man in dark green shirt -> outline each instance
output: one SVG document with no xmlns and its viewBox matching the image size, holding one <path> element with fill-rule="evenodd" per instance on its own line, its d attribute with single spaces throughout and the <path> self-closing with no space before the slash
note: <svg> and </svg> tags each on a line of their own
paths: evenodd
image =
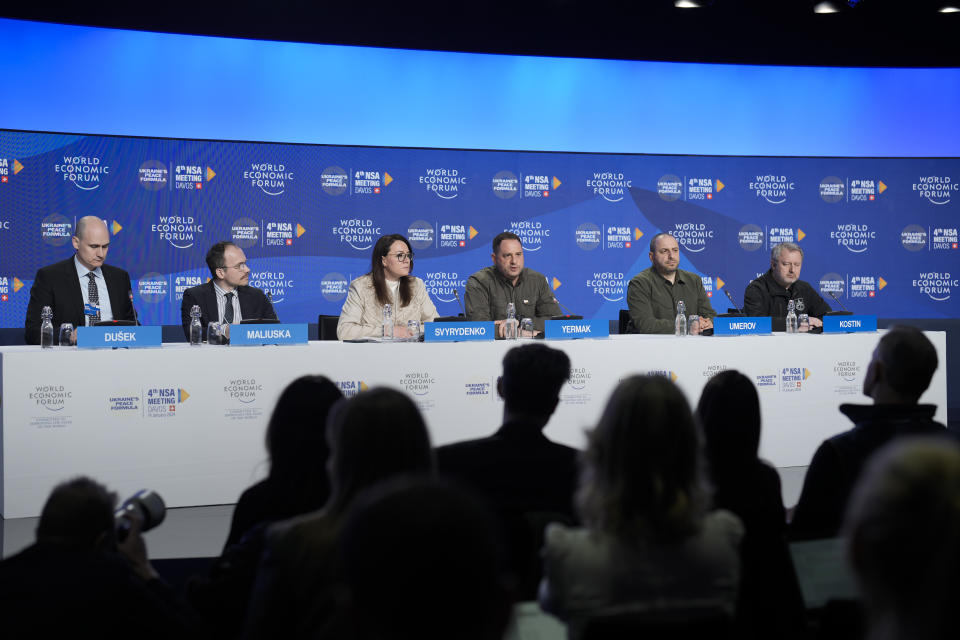
<svg viewBox="0 0 960 640">
<path fill-rule="evenodd" d="M 627 300 L 630 316 L 629 332 L 670 334 L 674 332 L 678 301 L 684 300 L 687 315 L 700 315 L 699 327 L 691 327 L 692 334 L 713 328 L 712 319 L 716 314 L 709 301 L 700 277 L 694 273 L 679 269 L 679 246 L 677 240 L 669 233 L 659 233 L 652 238 L 650 245 L 650 268 L 641 272 L 632 278 L 628 286 Z"/>
<path fill-rule="evenodd" d="M 465 314 L 470 321 L 496 321 L 498 336 L 503 337 L 507 303 L 514 303 L 516 310 L 516 319 L 532 318 L 537 333 L 543 332 L 545 320 L 562 313 L 548 285 L 544 275 L 524 267 L 523 247 L 518 236 L 509 232 L 503 232 L 493 239 L 493 266 L 482 269 L 470 276 L 466 284 L 465 301 Z"/>
</svg>

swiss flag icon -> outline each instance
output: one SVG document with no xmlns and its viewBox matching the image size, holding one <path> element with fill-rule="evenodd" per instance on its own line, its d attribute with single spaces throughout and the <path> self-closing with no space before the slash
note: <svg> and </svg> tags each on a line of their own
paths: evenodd
<svg viewBox="0 0 960 640">
<path fill-rule="evenodd" d="M 202 188 L 202 183 L 198 182 L 194 184 L 197 190 L 198 190 Z"/>
<path fill-rule="evenodd" d="M 374 189 L 374 193 L 377 194 L 379 194 L 381 191 L 380 187 L 375 187 Z"/>
<path fill-rule="evenodd" d="M 713 194 L 708 193 L 706 196 L 708 200 L 712 200 L 713 196 Z"/>
<path fill-rule="evenodd" d="M 626 248 L 631 248 L 632 244 L 631 242 L 626 242 L 625 245 Z"/>
<path fill-rule="evenodd" d="M 288 238 L 285 242 L 287 246 L 292 246 L 292 239 Z"/>
<path fill-rule="evenodd" d="M 549 197 L 549 191 L 543 191 L 543 197 Z"/>
<path fill-rule="evenodd" d="M 875 297 L 875 293 L 874 291 L 870 291 L 868 295 L 872 298 L 873 297 Z"/>
<path fill-rule="evenodd" d="M 954 249 L 958 249 L 958 243 L 952 243 L 952 248 Z"/>
<path fill-rule="evenodd" d="M 8 181 L 8 176 L 2 176 L 2 178 L 0 178 L 0 182 L 5 183 L 9 182 Z"/>
<path fill-rule="evenodd" d="M 874 201 L 875 199 L 875 195 L 871 195 L 873 194 L 869 195 L 869 199 L 870 201 Z"/>
<path fill-rule="evenodd" d="M 1 301 L 5 302 L 9 300 L 9 298 L 8 294 L 4 294 L 0 295 L 0 301 Z"/>
<path fill-rule="evenodd" d="M 462 240 L 458 242 L 460 247 L 465 247 L 465 241 Z"/>
<path fill-rule="evenodd" d="M 708 298 L 712 298 L 713 292 L 707 292 L 707 294 Z"/>
</svg>

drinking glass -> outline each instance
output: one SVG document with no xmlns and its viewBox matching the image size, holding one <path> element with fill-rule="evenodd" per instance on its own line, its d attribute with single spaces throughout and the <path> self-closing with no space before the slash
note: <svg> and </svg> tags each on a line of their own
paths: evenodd
<svg viewBox="0 0 960 640">
<path fill-rule="evenodd" d="M 74 325 L 71 323 L 62 323 L 59 328 L 59 339 L 58 344 L 61 346 L 73 346 L 72 338 L 74 331 Z"/>
</svg>

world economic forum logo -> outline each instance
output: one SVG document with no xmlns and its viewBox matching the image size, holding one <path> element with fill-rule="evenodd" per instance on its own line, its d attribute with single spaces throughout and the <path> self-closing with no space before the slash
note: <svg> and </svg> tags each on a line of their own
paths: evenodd
<svg viewBox="0 0 960 640">
<path fill-rule="evenodd" d="M 101 179 L 105 178 L 110 174 L 111 168 L 100 156 L 92 156 L 76 155 L 74 156 L 63 156 L 63 161 L 55 164 L 54 169 L 55 173 L 61 174 L 64 182 L 70 182 L 80 190 L 89 191 L 98 189 L 101 185 Z"/>
</svg>

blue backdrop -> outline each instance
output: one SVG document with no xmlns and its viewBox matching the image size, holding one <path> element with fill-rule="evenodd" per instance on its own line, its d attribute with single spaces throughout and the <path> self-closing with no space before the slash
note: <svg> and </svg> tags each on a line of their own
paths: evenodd
<svg viewBox="0 0 960 640">
<path fill-rule="evenodd" d="M 349 280 L 368 271 L 371 246 L 382 233 L 409 235 L 416 251 L 415 274 L 424 279 L 442 315 L 459 311 L 453 294 L 473 271 L 490 264 L 490 240 L 502 230 L 512 230 L 524 239 L 527 266 L 545 273 L 562 304 L 585 316 L 613 319 L 625 304 L 626 281 L 648 265 L 648 239 L 658 231 L 671 231 L 681 240 L 682 267 L 700 273 L 718 311 L 728 307 L 723 288 L 740 303 L 745 285 L 769 266 L 768 248 L 783 240 L 797 241 L 806 251 L 802 277 L 824 291 L 833 290 L 851 310 L 887 317 L 955 318 L 960 310 L 960 266 L 957 259 L 960 160 L 896 158 L 886 159 L 684 156 L 448 150 L 221 142 L 0 131 L 0 326 L 21 327 L 35 269 L 71 255 L 69 240 L 76 217 L 93 214 L 109 221 L 113 236 L 108 262 L 128 269 L 135 280 L 136 303 L 143 323 L 177 324 L 182 290 L 207 279 L 203 256 L 212 242 L 231 238 L 244 248 L 254 272 L 250 283 L 271 290 L 282 320 L 314 322 L 318 313 L 338 314 Z"/>
</svg>

